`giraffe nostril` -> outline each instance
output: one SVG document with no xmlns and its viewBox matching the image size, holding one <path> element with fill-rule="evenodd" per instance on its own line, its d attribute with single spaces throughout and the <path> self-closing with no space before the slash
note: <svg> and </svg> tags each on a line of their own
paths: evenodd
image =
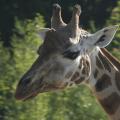
<svg viewBox="0 0 120 120">
<path fill-rule="evenodd" d="M 29 78 L 25 80 L 24 83 L 26 85 L 30 83 L 30 78 Z"/>
<path fill-rule="evenodd" d="M 30 78 L 26 78 L 28 79 L 21 79 L 18 85 L 28 85 L 30 82 L 31 81 Z"/>
</svg>

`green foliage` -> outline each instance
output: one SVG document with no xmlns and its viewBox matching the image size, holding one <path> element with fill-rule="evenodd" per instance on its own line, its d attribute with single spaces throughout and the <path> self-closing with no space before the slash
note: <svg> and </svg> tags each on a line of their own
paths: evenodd
<svg viewBox="0 0 120 120">
<path fill-rule="evenodd" d="M 120 59 L 120 28 L 119 28 L 112 43 L 112 44 L 109 45 L 109 51 L 110 49 L 113 54 L 114 55 L 118 58 Z M 109 24 L 114 25 L 120 25 L 120 1 L 117 2 L 117 7 L 115 7 L 112 11 L 111 16 L 109 20 L 107 22 L 108 26 Z"/>
<path fill-rule="evenodd" d="M 35 111 L 38 109 L 44 109 L 47 103 L 46 100 L 42 100 L 45 99 L 46 99 L 46 96 L 44 94 L 40 99 L 26 102 L 22 102 L 16 101 L 14 97 L 16 85 L 18 81 L 23 74 L 29 67 L 36 58 L 37 57 L 36 54 L 37 47 L 41 44 L 39 37 L 36 33 L 36 25 L 43 26 L 44 26 L 43 18 L 39 15 L 36 16 L 34 20 L 26 20 L 25 22 L 19 21 L 20 20 L 16 19 L 15 27 L 16 26 L 15 32 L 12 38 L 12 45 L 13 47 L 11 53 L 10 50 L 8 48 L 4 48 L 1 42 L 0 45 L 0 72 L 1 70 L 0 75 L 0 120 L 27 120 L 27 119 L 31 120 L 35 120 L 39 118 L 41 115 L 41 117 L 44 116 L 44 112 L 46 109 L 41 112 L 43 113 L 39 113 Z M 42 103 L 40 102 L 41 103 L 36 102 L 39 100 L 41 100 L 43 101 Z M 38 104 L 39 104 L 39 108 L 37 108 Z"/>
<path fill-rule="evenodd" d="M 51 96 L 49 98 L 49 111 L 47 115 L 47 119 L 44 120 L 81 120 L 79 119 L 84 120 L 105 120 L 106 118 L 104 114 L 98 114 L 103 112 L 99 106 L 96 101 L 91 94 L 89 89 L 88 89 L 84 86 L 80 85 L 82 86 L 76 87 L 72 87 L 74 88 L 67 89 L 63 91 L 60 91 L 56 93 L 51 93 Z"/>
</svg>

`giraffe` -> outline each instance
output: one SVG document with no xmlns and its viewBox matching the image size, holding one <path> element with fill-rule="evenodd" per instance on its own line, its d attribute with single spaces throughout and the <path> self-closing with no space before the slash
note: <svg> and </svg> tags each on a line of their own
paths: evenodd
<svg viewBox="0 0 120 120">
<path fill-rule="evenodd" d="M 44 41 L 42 45 L 38 50 L 39 55 L 37 59 L 33 64 L 29 70 L 25 73 L 19 82 L 16 91 L 15 95 L 16 99 L 22 100 L 26 100 L 30 98 L 34 97 L 40 93 L 56 90 L 64 89 L 68 86 L 77 85 L 83 83 L 89 87 L 90 87 L 97 99 L 111 120 L 120 120 L 120 66 L 120 62 L 109 53 L 105 48 L 112 40 L 119 26 L 112 26 L 104 28 L 93 34 L 91 34 L 79 27 L 79 17 L 81 13 L 81 7 L 78 5 L 74 5 L 72 17 L 68 24 L 64 23 L 61 16 L 61 7 L 57 4 L 53 4 L 53 13 L 51 21 L 51 28 L 47 28 L 40 30 L 40 34 Z"/>
</svg>

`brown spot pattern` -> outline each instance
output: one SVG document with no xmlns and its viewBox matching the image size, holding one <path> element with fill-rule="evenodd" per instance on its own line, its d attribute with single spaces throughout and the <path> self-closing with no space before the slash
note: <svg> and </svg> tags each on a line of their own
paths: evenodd
<svg viewBox="0 0 120 120">
<path fill-rule="evenodd" d="M 83 58 L 81 58 L 79 66 L 79 70 L 80 69 L 82 68 Z"/>
<path fill-rule="evenodd" d="M 119 91 L 120 91 L 120 72 L 117 71 L 115 75 L 115 77 L 116 85 Z"/>
<path fill-rule="evenodd" d="M 79 76 L 79 72 L 75 72 L 75 73 L 71 79 L 71 81 L 75 81 Z"/>
<path fill-rule="evenodd" d="M 96 65 L 99 67 L 97 68 L 104 69 L 102 64 L 98 57 L 96 57 Z"/>
<path fill-rule="evenodd" d="M 65 78 L 68 78 L 66 79 L 70 78 L 73 73 L 74 72 L 69 72 L 65 75 Z"/>
<path fill-rule="evenodd" d="M 89 66 L 90 66 L 90 63 L 87 59 L 86 61 L 86 65 Z"/>
<path fill-rule="evenodd" d="M 99 100 L 99 101 L 103 107 L 106 112 L 111 115 L 115 113 L 119 107 L 120 105 L 120 96 L 116 93 L 112 93 L 111 95 L 106 98 L 102 100 Z"/>
<path fill-rule="evenodd" d="M 85 66 L 82 70 L 82 74 L 86 74 L 87 70 Z"/>
<path fill-rule="evenodd" d="M 82 74 L 87 75 L 89 75 L 90 70 L 90 66 L 89 61 L 83 58 L 82 60 L 83 62 L 83 66 L 84 66 L 82 70 Z"/>
<path fill-rule="evenodd" d="M 111 68 L 110 61 L 104 56 L 99 52 L 99 54 L 98 54 L 100 59 L 102 62 L 106 70 L 109 70 L 107 71 L 111 72 Z"/>
<path fill-rule="evenodd" d="M 85 81 L 85 77 L 82 77 L 74 82 L 77 84 L 80 84 L 84 79 Z"/>
<path fill-rule="evenodd" d="M 97 92 L 99 92 L 103 90 L 109 86 L 112 85 L 110 78 L 107 74 L 105 74 L 99 79 L 98 80 L 95 86 Z"/>
</svg>

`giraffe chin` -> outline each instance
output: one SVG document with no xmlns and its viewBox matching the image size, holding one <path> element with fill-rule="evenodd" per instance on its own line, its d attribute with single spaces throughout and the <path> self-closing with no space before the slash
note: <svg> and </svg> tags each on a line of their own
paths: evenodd
<svg viewBox="0 0 120 120">
<path fill-rule="evenodd" d="M 17 100 L 21 100 L 25 101 L 29 99 L 31 99 L 39 94 L 37 93 L 33 93 L 23 96 L 25 95 L 21 95 L 16 93 L 15 96 L 15 97 Z"/>
<path fill-rule="evenodd" d="M 34 97 L 37 96 L 38 92 L 39 94 L 38 90 L 35 91 L 34 89 L 33 91 L 31 87 L 25 87 L 23 88 L 19 86 L 16 90 L 15 94 L 15 98 L 18 100 L 23 100 L 23 101 Z"/>
</svg>

